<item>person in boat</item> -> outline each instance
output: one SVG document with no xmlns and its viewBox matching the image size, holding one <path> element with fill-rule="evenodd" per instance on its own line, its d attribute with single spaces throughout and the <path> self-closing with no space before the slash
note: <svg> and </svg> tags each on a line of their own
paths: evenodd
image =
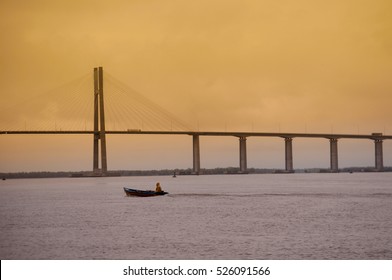
<svg viewBox="0 0 392 280">
<path fill-rule="evenodd" d="M 154 191 L 159 192 L 163 192 L 163 191 L 161 187 L 159 182 L 157 182 L 156 185 L 156 190 Z"/>
</svg>

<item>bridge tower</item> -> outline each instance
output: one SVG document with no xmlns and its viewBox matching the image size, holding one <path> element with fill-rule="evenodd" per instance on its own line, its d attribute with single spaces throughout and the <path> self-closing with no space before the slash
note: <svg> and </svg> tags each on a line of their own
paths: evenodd
<svg viewBox="0 0 392 280">
<path fill-rule="evenodd" d="M 107 166 L 106 145 L 105 122 L 104 108 L 103 87 L 103 67 L 94 68 L 94 129 L 93 162 L 93 170 L 94 174 L 99 175 L 105 175 L 107 172 Z M 99 145 L 101 152 L 101 170 L 99 167 Z"/>
</svg>

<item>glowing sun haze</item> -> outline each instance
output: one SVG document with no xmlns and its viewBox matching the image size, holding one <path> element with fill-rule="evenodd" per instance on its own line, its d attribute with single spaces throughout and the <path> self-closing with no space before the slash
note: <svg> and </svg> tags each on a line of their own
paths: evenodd
<svg viewBox="0 0 392 280">
<path fill-rule="evenodd" d="M 18 109 L 18 102 L 31 99 L 85 74 L 92 73 L 93 67 L 103 66 L 104 70 L 172 113 L 195 129 L 224 131 L 299 132 L 369 133 L 376 132 L 392 134 L 392 16 L 392 2 L 388 0 L 349 0 L 343 1 L 277 0 L 168 0 L 56 1 L 50 0 L 19 1 L 1 0 L 0 5 L 0 72 L 1 122 L 22 116 L 25 112 Z M 92 136 L 5 136 L 0 137 L 0 171 L 59 170 L 89 170 L 92 164 Z M 127 136 L 108 136 L 108 169 L 190 168 L 192 163 L 191 137 Z M 238 166 L 238 140 L 225 138 L 202 139 L 201 148 L 202 167 Z M 283 144 L 281 139 L 260 138 L 248 141 L 248 167 L 283 167 Z M 328 167 L 328 142 L 299 140 L 294 156 L 294 167 Z M 339 165 L 373 165 L 373 143 L 369 141 L 355 141 L 338 146 L 342 156 Z M 384 165 L 391 164 L 391 143 L 384 141 Z M 358 157 L 358 151 L 366 150 L 363 157 Z M 352 146 L 358 146 L 358 150 L 348 152 Z"/>
</svg>

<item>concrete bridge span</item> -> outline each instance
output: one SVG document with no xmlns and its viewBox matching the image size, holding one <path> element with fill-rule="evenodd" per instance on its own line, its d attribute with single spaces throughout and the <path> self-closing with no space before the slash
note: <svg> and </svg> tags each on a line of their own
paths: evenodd
<svg viewBox="0 0 392 280">
<path fill-rule="evenodd" d="M 104 134 L 121 135 L 119 134 L 152 135 L 188 135 L 192 137 L 193 149 L 193 174 L 201 174 L 201 162 L 200 137 L 216 136 L 223 137 L 234 137 L 238 138 L 239 144 L 239 173 L 247 173 L 247 139 L 250 137 L 275 137 L 284 139 L 285 161 L 285 172 L 290 173 L 294 172 L 293 159 L 293 142 L 297 138 L 316 138 L 329 140 L 330 150 L 330 172 L 339 172 L 338 155 L 338 143 L 340 139 L 366 139 L 374 142 L 375 167 L 375 171 L 383 171 L 384 167 L 383 162 L 383 141 L 392 139 L 392 135 L 383 135 L 382 133 L 362 134 L 326 134 L 304 133 L 288 133 L 256 132 L 224 132 L 202 131 L 153 131 L 131 130 L 112 131 L 108 130 Z M 97 135 L 97 131 L 0 131 L 0 134 L 88 134 Z M 97 168 L 96 158 L 94 158 L 94 168 Z"/>
</svg>

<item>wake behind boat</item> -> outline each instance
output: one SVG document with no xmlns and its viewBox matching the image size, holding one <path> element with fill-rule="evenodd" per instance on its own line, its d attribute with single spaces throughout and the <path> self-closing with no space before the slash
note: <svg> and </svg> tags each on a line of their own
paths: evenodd
<svg viewBox="0 0 392 280">
<path fill-rule="evenodd" d="M 158 192 L 153 190 L 141 190 L 128 188 L 124 187 L 124 192 L 125 192 L 127 196 L 134 196 L 145 197 L 156 196 L 160 196 L 168 194 L 168 192 L 162 191 Z"/>
</svg>

